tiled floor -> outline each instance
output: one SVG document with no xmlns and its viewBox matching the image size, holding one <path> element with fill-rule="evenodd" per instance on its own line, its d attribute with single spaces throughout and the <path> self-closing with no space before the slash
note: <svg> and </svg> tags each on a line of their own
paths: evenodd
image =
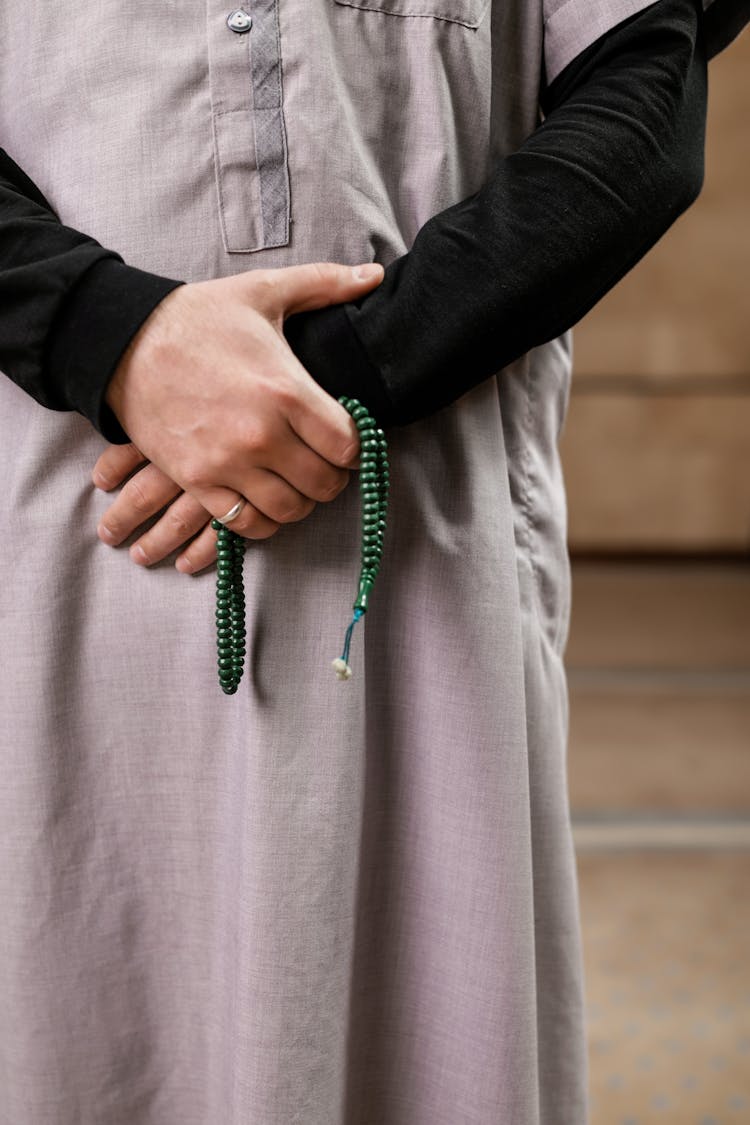
<svg viewBox="0 0 750 1125">
<path fill-rule="evenodd" d="M 745 853 L 681 854 L 623 853 L 579 856 L 589 1025 L 592 1125 L 746 1125 L 750 1120 L 750 967 L 747 960 L 750 929 L 750 851 Z"/>
<path fill-rule="evenodd" d="M 750 1125 L 750 564 L 574 564 L 573 624 L 567 659 L 571 696 L 570 787 L 579 862 L 589 1018 L 592 1125 Z"/>
</svg>

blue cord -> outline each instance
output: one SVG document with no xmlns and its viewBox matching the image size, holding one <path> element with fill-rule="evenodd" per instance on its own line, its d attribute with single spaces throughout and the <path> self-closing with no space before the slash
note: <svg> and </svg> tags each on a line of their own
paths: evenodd
<svg viewBox="0 0 750 1125">
<path fill-rule="evenodd" d="M 353 618 L 346 631 L 344 646 L 341 659 L 348 665 L 351 640 L 354 627 L 359 619 L 364 615 L 364 611 L 360 609 L 354 609 Z"/>
</svg>

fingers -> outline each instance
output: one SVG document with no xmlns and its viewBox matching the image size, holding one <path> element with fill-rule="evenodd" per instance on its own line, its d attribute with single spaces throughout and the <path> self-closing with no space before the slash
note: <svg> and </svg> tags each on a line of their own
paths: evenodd
<svg viewBox="0 0 750 1125">
<path fill-rule="evenodd" d="M 156 466 L 149 463 L 130 479 L 114 502 L 101 518 L 97 533 L 104 543 L 115 546 L 123 542 L 145 521 L 165 509 L 163 514 L 130 548 L 131 559 L 140 565 L 148 566 L 161 561 L 203 531 L 214 513 L 221 519 L 238 501 L 238 494 L 228 489 L 210 489 L 200 498 L 184 492 Z M 298 491 L 273 473 L 258 469 L 251 474 L 248 488 L 256 503 L 245 500 L 239 514 L 231 522 L 232 529 L 247 538 L 260 539 L 271 537 L 282 524 L 303 519 L 315 508 L 315 501 Z M 178 569 L 191 572 L 208 565 L 214 557 L 215 537 L 203 536 L 184 553 Z M 339 492 L 342 486 L 337 478 L 335 488 Z"/>
<path fill-rule="evenodd" d="M 129 553 L 134 562 L 144 566 L 151 565 L 162 560 L 175 551 L 184 547 L 186 543 L 203 530 L 210 521 L 210 515 L 202 505 L 187 493 L 181 493 L 169 506 L 162 517 L 131 546 Z M 212 561 L 209 557 L 203 565 L 208 565 Z M 212 540 L 215 546 L 215 533 Z"/>
<path fill-rule="evenodd" d="M 364 263 L 355 267 L 332 262 L 318 262 L 276 269 L 250 271 L 242 276 L 249 279 L 253 289 L 253 304 L 272 319 L 353 299 L 363 295 L 382 281 L 384 274 L 382 265 L 375 263 Z"/>
<path fill-rule="evenodd" d="M 176 558 L 175 567 L 182 573 L 190 574 L 196 573 L 212 564 L 216 558 L 216 533 L 211 527 L 209 523 L 200 534 L 196 536 L 183 552 Z"/>
<path fill-rule="evenodd" d="M 302 495 L 317 502 L 329 502 L 336 498 L 348 485 L 350 477 L 348 469 L 335 466 L 304 443 L 289 426 L 289 440 L 284 443 L 284 452 L 283 461 L 280 466 L 283 470 L 283 478 Z M 346 442 L 359 439 L 355 428 L 353 440 L 347 425 Z M 316 432 L 316 441 L 319 437 L 319 423 Z"/>
<path fill-rule="evenodd" d="M 311 513 L 315 506 L 315 502 L 291 486 L 286 480 L 267 470 L 255 469 L 245 474 L 242 480 L 237 479 L 237 494 L 208 488 L 205 494 L 196 494 L 201 503 L 212 511 L 216 510 L 215 495 L 217 491 L 235 498 L 230 505 L 224 504 L 221 515 L 227 513 L 240 494 L 246 500 L 240 512 L 227 526 L 243 537 L 254 539 L 268 538 L 283 524 L 301 520 Z M 252 501 L 247 500 L 243 493 L 250 494 Z"/>
<path fill-rule="evenodd" d="M 128 443 L 123 445 L 110 445 L 98 459 L 92 471 L 92 480 L 96 487 L 108 491 L 118 485 L 147 459 L 133 443 Z"/>
<path fill-rule="evenodd" d="M 306 379 L 297 398 L 288 404 L 287 419 L 289 425 L 300 440 L 320 457 L 332 465 L 347 469 L 357 467 L 360 448 L 359 436 L 355 423 L 346 409 L 331 396 L 322 390 L 305 372 Z"/>
<path fill-rule="evenodd" d="M 126 483 L 114 502 L 104 513 L 97 529 L 97 534 L 102 541 L 110 545 L 118 545 L 146 520 L 158 512 L 181 492 L 180 487 L 154 465 L 149 463 Z"/>
<path fill-rule="evenodd" d="M 162 517 L 130 547 L 130 556 L 138 565 L 147 566 L 159 562 L 175 551 L 184 548 L 175 560 L 175 567 L 182 573 L 195 573 L 210 565 L 216 559 L 216 534 L 211 525 L 211 515 L 195 498 L 185 492 L 171 503 Z M 250 509 L 254 538 L 267 538 L 278 530 L 279 525 L 256 512 L 251 505 L 245 505 Z"/>
</svg>

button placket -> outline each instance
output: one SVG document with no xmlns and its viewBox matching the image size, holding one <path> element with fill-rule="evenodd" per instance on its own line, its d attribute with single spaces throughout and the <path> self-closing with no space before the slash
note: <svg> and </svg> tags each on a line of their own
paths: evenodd
<svg viewBox="0 0 750 1125">
<path fill-rule="evenodd" d="M 279 0 L 255 0 L 251 58 L 255 127 L 255 146 L 260 184 L 264 246 L 279 246 L 288 244 L 290 220 L 290 194 L 286 131 L 283 113 L 283 101 L 279 4 Z"/>
<path fill-rule="evenodd" d="M 207 24 L 210 85 L 216 179 L 220 222 L 224 246 L 228 253 L 247 253 L 288 244 L 291 218 L 290 193 L 285 124 L 284 120 L 278 0 L 254 0 L 251 12 L 242 7 L 229 10 L 216 0 L 207 0 Z"/>
</svg>

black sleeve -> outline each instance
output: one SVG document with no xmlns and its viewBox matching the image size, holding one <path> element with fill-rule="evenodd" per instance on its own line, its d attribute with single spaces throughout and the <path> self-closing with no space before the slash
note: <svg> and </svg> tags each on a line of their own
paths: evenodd
<svg viewBox="0 0 750 1125">
<path fill-rule="evenodd" d="M 44 195 L 7 153 L 0 148 L 0 369 L 46 408 L 77 411 L 86 417 L 110 440 L 121 443 L 129 440 L 104 400 L 108 383 L 124 350 L 147 316 L 164 296 L 182 282 L 152 274 L 125 264 L 120 255 L 101 246 L 96 240 L 61 223 Z"/>
<path fill-rule="evenodd" d="M 388 265 L 382 284 L 362 299 L 287 318 L 284 332 L 301 361 L 328 392 L 361 398 L 383 425 L 404 424 L 429 415 L 520 356 L 573 326 L 648 250 L 699 194 L 703 181 L 706 104 L 706 52 L 700 0 L 660 0 L 611 30 L 573 60 L 541 94 L 545 119 L 516 152 L 496 163 L 489 179 L 477 193 L 432 217 L 419 231 L 410 251 Z"/>
<path fill-rule="evenodd" d="M 705 40 L 709 59 L 724 50 L 740 33 L 750 21 L 750 0 L 713 0 L 705 13 Z"/>
</svg>

